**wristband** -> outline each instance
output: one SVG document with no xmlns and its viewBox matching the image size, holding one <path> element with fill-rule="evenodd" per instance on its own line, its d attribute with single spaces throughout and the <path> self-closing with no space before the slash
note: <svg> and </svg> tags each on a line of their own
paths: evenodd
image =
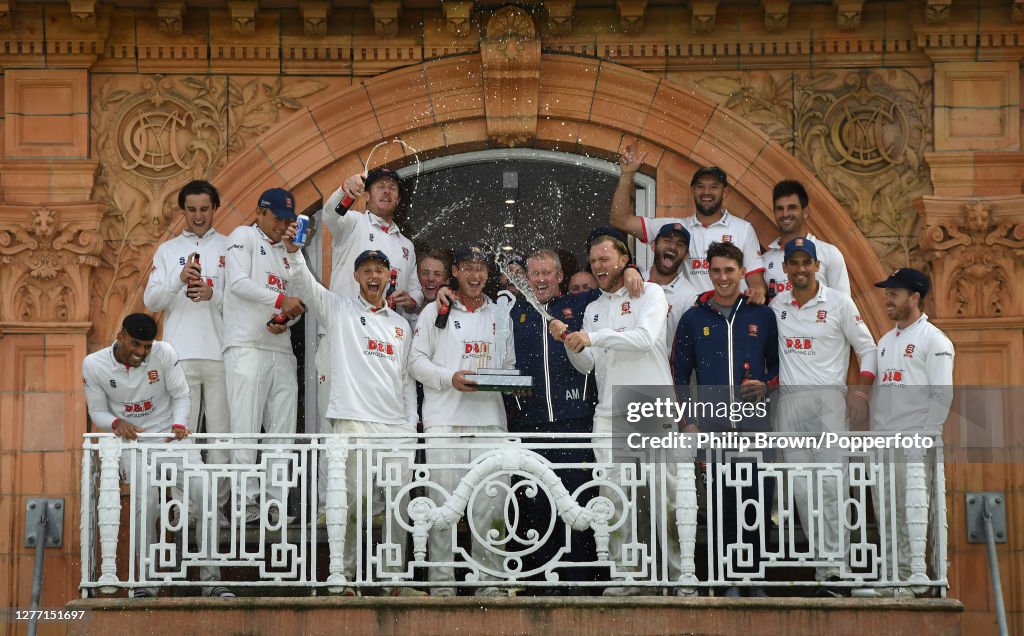
<svg viewBox="0 0 1024 636">
<path fill-rule="evenodd" d="M 111 427 L 112 431 L 116 431 L 118 428 L 121 421 L 120 419 L 116 419 L 112 422 Z"/>
<path fill-rule="evenodd" d="M 186 426 L 182 424 L 173 424 L 171 428 L 173 429 L 171 430 L 178 429 L 187 430 Z"/>
<path fill-rule="evenodd" d="M 861 398 L 865 400 L 865 401 L 869 401 L 869 398 L 867 394 L 862 391 L 858 391 L 853 392 L 853 395 Z"/>
<path fill-rule="evenodd" d="M 283 293 L 279 294 L 274 306 L 275 306 L 276 309 L 280 309 L 284 299 L 285 295 Z"/>
</svg>

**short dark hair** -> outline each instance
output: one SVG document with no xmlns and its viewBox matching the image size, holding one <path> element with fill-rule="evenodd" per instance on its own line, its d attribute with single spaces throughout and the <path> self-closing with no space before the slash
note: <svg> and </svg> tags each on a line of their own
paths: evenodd
<svg viewBox="0 0 1024 636">
<path fill-rule="evenodd" d="M 809 199 L 806 189 L 799 181 L 793 180 L 783 180 L 774 185 L 772 196 L 773 207 L 777 200 L 783 197 L 794 195 L 798 197 L 801 207 L 807 207 Z"/>
<path fill-rule="evenodd" d="M 122 330 L 133 338 L 142 341 L 150 341 L 154 340 L 157 334 L 158 328 L 156 321 L 149 315 L 142 313 L 133 313 L 125 317 L 122 323 Z"/>
<path fill-rule="evenodd" d="M 722 242 L 712 242 L 707 249 L 706 259 L 709 263 L 715 257 L 722 257 L 736 261 L 741 268 L 743 267 L 743 253 L 741 249 L 732 243 Z"/>
<path fill-rule="evenodd" d="M 422 262 L 422 261 L 428 258 L 434 259 L 442 262 L 446 275 L 450 274 L 450 270 L 452 265 L 452 258 L 449 250 L 438 248 L 433 248 L 419 255 L 417 259 L 417 268 Z"/>
<path fill-rule="evenodd" d="M 215 187 L 207 181 L 203 180 L 193 180 L 188 183 L 179 191 L 178 198 L 178 207 L 183 210 L 185 209 L 185 201 L 188 196 L 205 194 L 209 196 L 213 209 L 220 208 L 220 199 L 219 194 Z"/>
</svg>

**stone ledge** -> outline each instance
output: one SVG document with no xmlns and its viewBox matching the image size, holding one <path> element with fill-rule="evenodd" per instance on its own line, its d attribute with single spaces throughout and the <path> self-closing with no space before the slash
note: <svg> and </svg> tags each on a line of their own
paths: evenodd
<svg viewBox="0 0 1024 636">
<path fill-rule="evenodd" d="M 69 634 L 104 633 L 188 634 L 213 633 L 391 634 L 407 636 L 494 634 L 602 634 L 668 635 L 696 630 L 707 635 L 747 633 L 827 633 L 831 634 L 908 633 L 950 636 L 961 634 L 962 603 L 949 599 L 814 599 L 792 598 L 750 599 L 649 597 L 617 598 L 587 597 L 478 599 L 473 597 L 412 599 L 359 597 L 253 598 L 232 599 L 177 598 L 130 601 L 125 599 L 86 599 L 69 602 L 67 609 L 92 609 L 91 620 L 70 624 Z"/>
</svg>

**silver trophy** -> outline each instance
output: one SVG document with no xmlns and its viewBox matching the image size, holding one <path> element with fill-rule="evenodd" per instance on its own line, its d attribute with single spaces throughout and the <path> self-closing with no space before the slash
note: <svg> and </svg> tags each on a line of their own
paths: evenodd
<svg viewBox="0 0 1024 636">
<path fill-rule="evenodd" d="M 532 376 L 525 376 L 515 369 L 487 368 L 479 368 L 473 373 L 466 376 L 477 382 L 477 389 L 481 391 L 495 391 L 511 393 L 520 393 L 532 390 L 533 381 Z M 496 301 L 498 318 L 496 324 L 495 360 L 499 366 L 504 359 L 506 341 L 510 325 L 510 321 L 503 319 L 509 315 L 516 300 L 511 292 L 503 291 L 498 296 Z"/>
</svg>

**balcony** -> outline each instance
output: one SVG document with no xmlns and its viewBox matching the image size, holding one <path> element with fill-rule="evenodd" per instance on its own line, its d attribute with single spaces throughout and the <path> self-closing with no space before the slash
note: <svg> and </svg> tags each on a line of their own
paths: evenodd
<svg viewBox="0 0 1024 636">
<path fill-rule="evenodd" d="M 938 633 L 958 633 L 960 603 L 947 600 L 945 503 L 941 440 L 927 454 L 910 456 L 901 448 L 843 452 L 839 463 L 789 464 L 755 450 L 715 449 L 698 461 L 694 450 L 638 451 L 632 463 L 593 462 L 592 449 L 614 443 L 607 437 L 487 434 L 439 439 L 298 435 L 287 438 L 194 435 L 195 445 L 174 444 L 150 435 L 128 444 L 107 434 L 85 436 L 82 472 L 82 600 L 72 605 L 94 608 L 96 620 L 159 611 L 226 628 L 246 612 L 284 612 L 304 634 L 318 615 L 340 613 L 372 622 L 384 611 L 395 625 L 418 625 L 426 612 L 448 627 L 463 620 L 469 633 L 506 628 L 539 612 L 551 621 L 600 626 L 602 612 L 655 634 L 680 617 L 711 613 L 725 634 L 754 615 L 800 631 L 824 620 L 822 629 L 884 629 L 897 624 Z M 464 596 L 495 588 L 504 598 L 378 598 L 397 586 L 433 592 L 453 586 Z M 212 451 L 259 451 L 255 463 L 199 463 L 195 450 Z M 910 553 L 901 555 L 894 514 L 899 489 L 904 491 Z M 202 586 L 227 585 L 241 597 L 234 600 L 195 598 L 204 567 Z M 717 598 L 732 587 L 748 591 L 763 587 L 771 598 Z M 541 501 L 557 512 L 560 524 L 549 518 L 526 513 Z M 161 599 L 124 599 L 143 588 L 163 588 Z M 829 483 L 840 493 L 834 508 L 822 504 Z M 624 590 L 628 598 L 599 597 L 606 586 Z M 835 573 L 830 582 L 814 581 L 815 567 Z M 918 599 L 892 599 L 893 590 L 913 590 Z M 845 598 L 810 599 L 820 588 Z M 899 580 L 895 564 L 909 564 L 910 576 Z M 830 518 L 843 521 L 830 542 Z M 577 463 L 551 463 L 553 452 Z M 592 543 L 581 560 L 580 538 Z M 849 433 L 849 439 L 867 440 L 867 434 Z M 501 608 L 484 617 L 480 607 Z M 803 524 L 796 508 L 808 508 Z"/>
</svg>

